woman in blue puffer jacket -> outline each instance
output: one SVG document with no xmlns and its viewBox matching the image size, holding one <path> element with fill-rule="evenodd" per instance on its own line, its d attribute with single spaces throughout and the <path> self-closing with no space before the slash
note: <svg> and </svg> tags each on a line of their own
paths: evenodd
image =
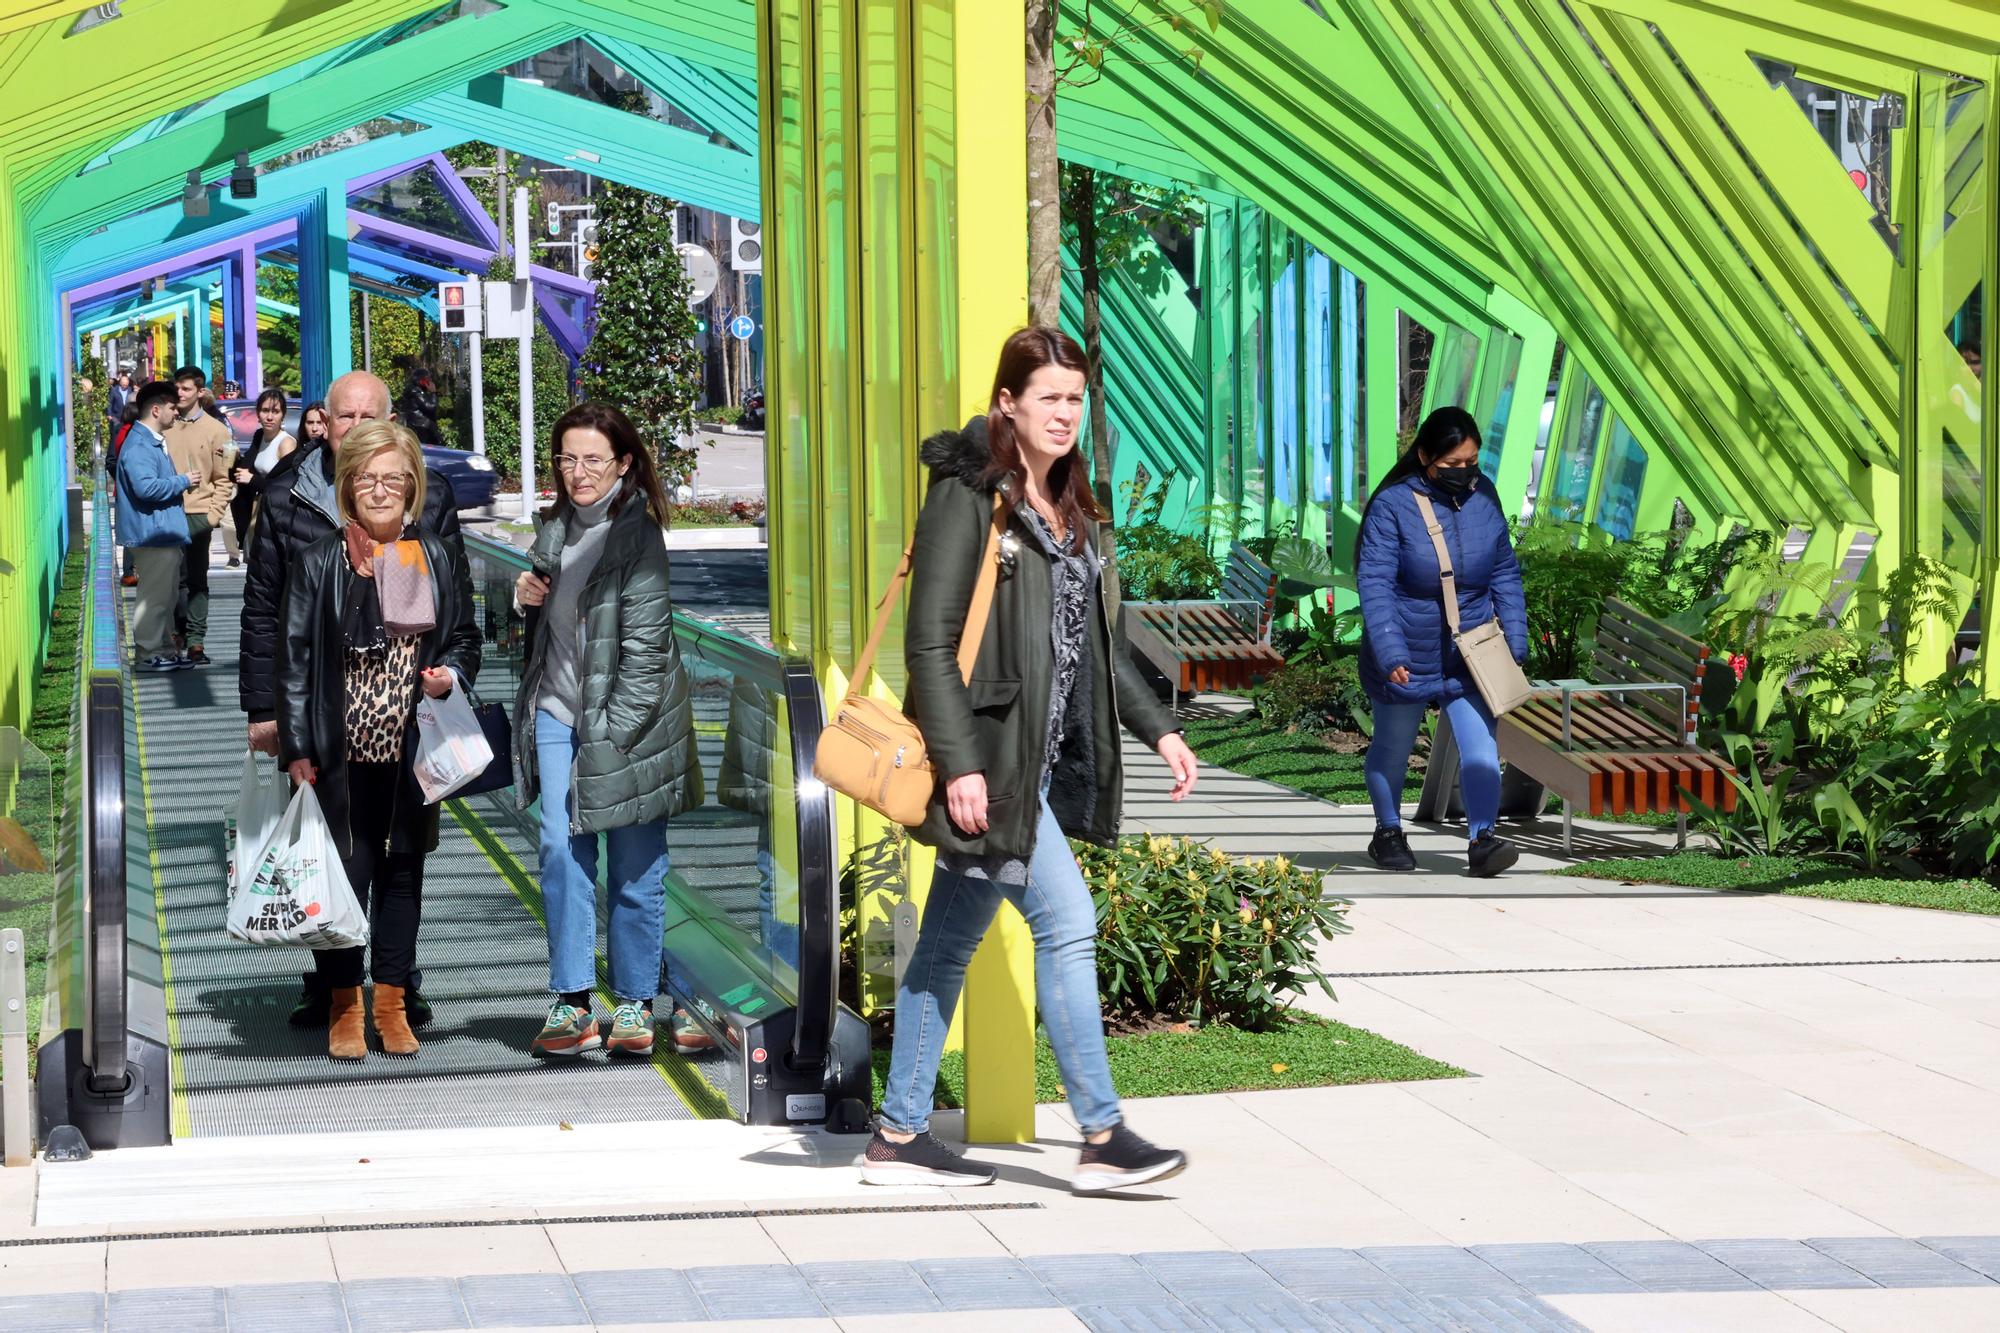
<svg viewBox="0 0 2000 1333">
<path fill-rule="evenodd" d="M 1375 490 L 1364 513 L 1356 548 L 1357 583 L 1365 627 L 1360 666 L 1363 687 L 1373 703 L 1374 731 L 1365 766 L 1366 782 L 1378 823 L 1368 854 L 1383 870 L 1414 870 L 1416 861 L 1401 827 L 1400 796 L 1416 735 L 1429 708 L 1437 705 L 1449 718 L 1460 754 L 1462 792 L 1468 823 L 1470 874 L 1479 877 L 1495 876 L 1517 860 L 1518 850 L 1494 834 L 1500 783 L 1495 721 L 1452 640 L 1443 604 L 1442 570 L 1416 496 L 1429 496 L 1453 563 L 1463 629 L 1498 619 L 1517 662 L 1525 662 L 1528 650 L 1526 610 L 1520 571 L 1497 492 L 1477 467 L 1481 438 L 1476 421 L 1463 409 L 1446 406 L 1428 415 L 1411 446 Z"/>
</svg>

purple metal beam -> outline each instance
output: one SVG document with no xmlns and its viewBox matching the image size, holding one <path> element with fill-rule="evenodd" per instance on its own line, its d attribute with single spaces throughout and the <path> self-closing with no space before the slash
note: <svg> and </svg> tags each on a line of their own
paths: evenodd
<svg viewBox="0 0 2000 1333">
<path fill-rule="evenodd" d="M 69 290 L 68 295 L 78 305 L 152 277 L 182 273 L 207 265 L 212 267 L 217 260 L 237 254 L 246 246 L 254 246 L 294 234 L 297 220 L 289 218 L 247 233 L 212 242 L 173 256 L 165 262 L 154 260 L 100 280 Z"/>
<path fill-rule="evenodd" d="M 236 262 L 234 276 L 240 309 L 245 312 L 239 323 L 244 392 L 253 396 L 261 391 L 263 380 L 257 298 L 258 263 L 255 242 L 246 239 Z"/>
</svg>

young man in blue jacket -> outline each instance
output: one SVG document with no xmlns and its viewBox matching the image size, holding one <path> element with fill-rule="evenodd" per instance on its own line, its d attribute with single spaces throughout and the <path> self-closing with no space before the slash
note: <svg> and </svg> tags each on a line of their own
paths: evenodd
<svg viewBox="0 0 2000 1333">
<path fill-rule="evenodd" d="M 171 651 L 171 627 L 190 530 L 182 497 L 202 481 L 198 474 L 177 472 L 165 449 L 165 431 L 178 414 L 175 391 L 169 383 L 154 381 L 137 391 L 138 417 L 121 448 L 118 463 L 116 517 L 118 542 L 134 553 L 139 590 L 132 624 L 139 669 L 156 672 L 178 671 L 194 664 Z"/>
</svg>

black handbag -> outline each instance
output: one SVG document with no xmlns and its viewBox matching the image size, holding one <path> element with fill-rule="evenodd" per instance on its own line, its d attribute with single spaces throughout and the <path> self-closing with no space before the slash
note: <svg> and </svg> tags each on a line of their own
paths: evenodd
<svg viewBox="0 0 2000 1333">
<path fill-rule="evenodd" d="M 473 710 L 494 757 L 482 774 L 451 794 L 459 798 L 503 790 L 512 786 L 515 780 L 512 761 L 512 728 L 503 706 L 499 702 L 481 703 L 475 691 L 468 694 Z"/>
</svg>

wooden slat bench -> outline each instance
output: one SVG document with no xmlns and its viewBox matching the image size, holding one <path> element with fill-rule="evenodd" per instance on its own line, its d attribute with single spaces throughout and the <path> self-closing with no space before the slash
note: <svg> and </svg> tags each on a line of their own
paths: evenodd
<svg viewBox="0 0 2000 1333">
<path fill-rule="evenodd" d="M 1214 689 L 1242 688 L 1281 668 L 1285 660 L 1270 643 L 1279 580 L 1277 573 L 1240 543 L 1233 544 L 1218 599 L 1123 603 L 1129 646 L 1170 680 L 1175 708 L 1180 693 Z"/>
<path fill-rule="evenodd" d="M 1695 740 L 1709 647 L 1616 599 L 1608 597 L 1598 624 L 1592 667 L 1596 680 L 1538 683 L 1537 696 L 1501 720 L 1497 737 L 1500 759 L 1544 784 L 1564 801 L 1564 852 L 1570 851 L 1573 808 L 1580 805 L 1591 815 L 1673 811 L 1683 847 L 1690 796 L 1721 810 L 1735 809 L 1734 763 L 1700 749 Z"/>
</svg>

